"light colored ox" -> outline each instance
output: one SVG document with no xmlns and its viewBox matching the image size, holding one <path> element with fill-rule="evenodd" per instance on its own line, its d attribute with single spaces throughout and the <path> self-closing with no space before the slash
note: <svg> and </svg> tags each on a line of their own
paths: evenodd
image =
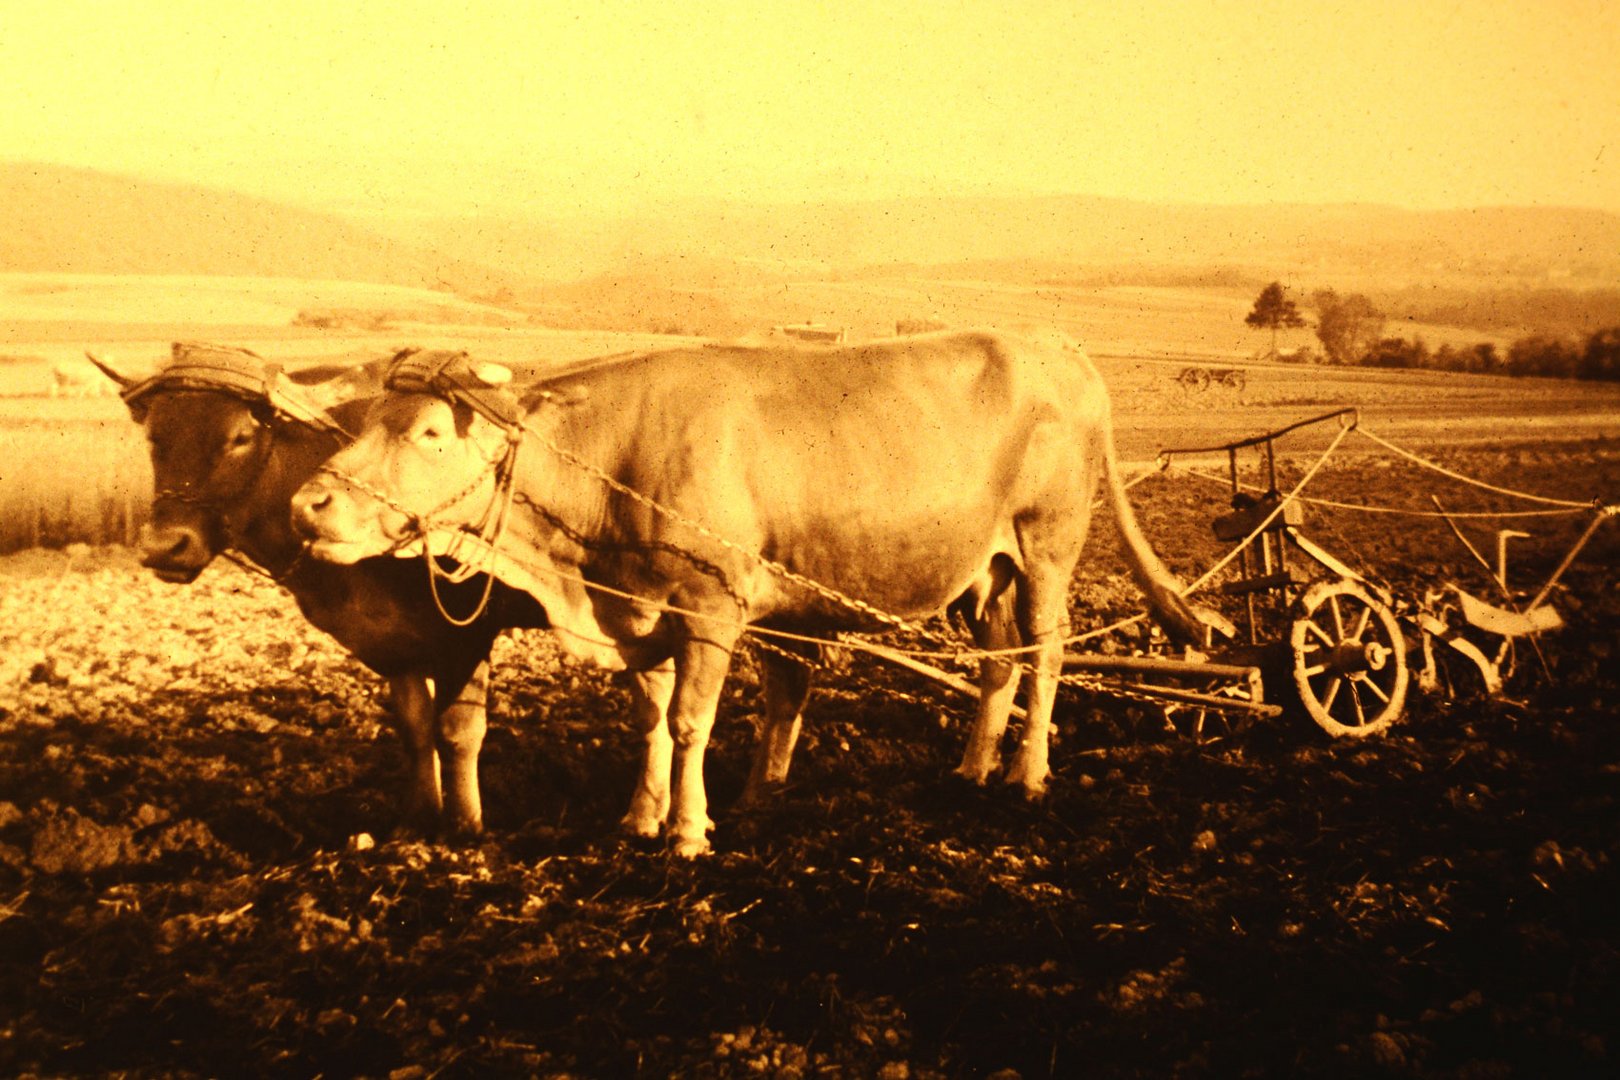
<svg viewBox="0 0 1620 1080">
<path fill-rule="evenodd" d="M 346 564 L 421 540 L 486 565 L 542 602 L 564 648 L 604 665 L 646 673 L 660 708 L 642 713 L 649 765 L 624 823 L 650 837 L 666 822 L 674 850 L 689 856 L 709 849 L 703 757 L 734 648 L 750 627 L 820 636 L 884 627 L 883 612 L 910 619 L 950 609 L 960 614 L 985 650 L 1030 645 L 1026 725 L 1005 779 L 1038 796 L 1048 781 L 1049 723 L 1068 623 L 1067 598 L 1099 481 L 1105 484 L 1137 579 L 1161 623 L 1179 638 L 1203 642 L 1207 629 L 1140 534 L 1117 471 L 1107 391 L 1087 357 L 1070 343 L 967 331 L 832 349 L 791 345 L 698 347 L 633 357 L 532 386 L 521 398 L 490 388 L 498 379 L 460 354 L 417 354 L 397 365 L 355 444 L 337 453 L 293 499 L 294 520 L 318 557 Z M 747 794 L 784 779 L 810 686 L 808 668 L 774 651 L 762 652 L 766 725 Z M 995 769 L 1021 667 L 994 656 L 981 662 L 979 706 L 958 773 L 982 785 Z"/>
</svg>

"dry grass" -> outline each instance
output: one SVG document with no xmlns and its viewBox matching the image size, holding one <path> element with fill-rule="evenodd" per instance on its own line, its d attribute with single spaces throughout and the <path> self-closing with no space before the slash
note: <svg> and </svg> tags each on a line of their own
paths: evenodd
<svg viewBox="0 0 1620 1080">
<path fill-rule="evenodd" d="M 19 419 L 0 409 L 0 552 L 40 546 L 59 547 L 74 543 L 130 543 L 146 516 L 151 490 L 150 468 L 139 430 L 123 415 L 112 421 L 86 420 L 71 421 Z"/>
</svg>

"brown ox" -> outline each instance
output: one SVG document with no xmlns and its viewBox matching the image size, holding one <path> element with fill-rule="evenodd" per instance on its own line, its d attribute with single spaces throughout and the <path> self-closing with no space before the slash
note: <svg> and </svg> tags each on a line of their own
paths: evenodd
<svg viewBox="0 0 1620 1080">
<path fill-rule="evenodd" d="M 483 825 L 476 763 L 485 732 L 489 649 L 497 632 L 509 625 L 544 626 L 544 614 L 522 593 L 500 588 L 487 611 L 468 626 L 456 627 L 439 615 L 421 566 L 392 559 L 371 559 L 346 568 L 304 557 L 304 542 L 289 526 L 289 499 L 361 419 L 366 403 L 358 400 L 335 410 L 330 420 L 274 387 L 264 362 L 250 352 L 226 347 L 175 344 L 171 362 L 151 378 L 136 383 L 97 363 L 121 385 L 132 416 L 148 433 L 156 489 L 150 522 L 138 541 L 142 563 L 168 582 L 189 583 L 222 551 L 234 548 L 265 570 L 293 595 L 304 615 L 390 682 L 396 726 L 408 764 L 405 820 L 414 828 L 470 835 Z M 330 376 L 351 398 L 380 390 L 381 364 L 356 369 L 316 368 L 294 377 L 305 384 Z M 480 591 L 470 582 L 444 589 L 444 605 L 458 614 L 476 606 Z"/>
<path fill-rule="evenodd" d="M 1107 391 L 1088 359 L 1073 345 L 981 332 L 944 334 L 840 348 L 714 346 L 635 356 L 535 386 L 521 401 L 491 390 L 484 374 L 459 354 L 413 356 L 394 369 L 361 434 L 293 498 L 295 519 L 318 557 L 350 562 L 426 537 L 433 548 L 477 559 L 540 599 L 564 646 L 605 664 L 649 673 L 668 721 L 647 714 L 648 769 L 625 822 L 642 835 L 655 835 L 667 809 L 674 850 L 696 855 L 709 847 L 702 758 L 734 647 L 749 626 L 807 634 L 880 628 L 886 613 L 910 618 L 954 608 L 987 650 L 1030 645 L 1026 727 L 1006 779 L 1038 796 L 1048 779 L 1048 730 L 1066 626 L 1068 588 L 1089 524 L 1092 493 L 1105 478 L 1135 572 L 1161 622 L 1178 635 L 1203 641 L 1205 630 L 1139 532 L 1116 470 Z M 766 730 L 748 790 L 784 779 L 809 688 L 808 669 L 771 651 L 763 654 Z M 980 705 L 958 772 L 980 784 L 995 770 L 1020 665 L 989 657 L 981 663 Z"/>
</svg>

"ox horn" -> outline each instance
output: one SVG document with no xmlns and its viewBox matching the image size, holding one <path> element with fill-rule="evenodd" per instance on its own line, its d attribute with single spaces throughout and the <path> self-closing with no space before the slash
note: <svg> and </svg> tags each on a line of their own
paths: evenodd
<svg viewBox="0 0 1620 1080">
<path fill-rule="evenodd" d="M 136 380 L 123 376 L 114 370 L 92 351 L 86 350 L 85 355 L 88 360 L 92 364 L 105 375 L 120 386 L 126 389 L 135 384 Z"/>
<path fill-rule="evenodd" d="M 362 395 L 352 383 L 341 375 L 313 384 L 299 384 L 292 380 L 285 371 L 277 367 L 267 373 L 267 398 L 273 408 L 296 419 L 320 427 L 335 428 L 328 414 L 332 410 Z"/>
</svg>

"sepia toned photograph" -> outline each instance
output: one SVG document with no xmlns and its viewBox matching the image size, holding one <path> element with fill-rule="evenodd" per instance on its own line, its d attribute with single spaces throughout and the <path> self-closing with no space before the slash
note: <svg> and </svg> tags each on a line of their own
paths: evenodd
<svg viewBox="0 0 1620 1080">
<path fill-rule="evenodd" d="M 1475 3 L 975 0 L 599 1 L 61 0 L 0 11 L 0 1077 L 804 1078 L 1380 1077 L 1473 1080 L 1615 1076 L 1620 1055 L 1620 7 L 1594 0 Z"/>
</svg>

